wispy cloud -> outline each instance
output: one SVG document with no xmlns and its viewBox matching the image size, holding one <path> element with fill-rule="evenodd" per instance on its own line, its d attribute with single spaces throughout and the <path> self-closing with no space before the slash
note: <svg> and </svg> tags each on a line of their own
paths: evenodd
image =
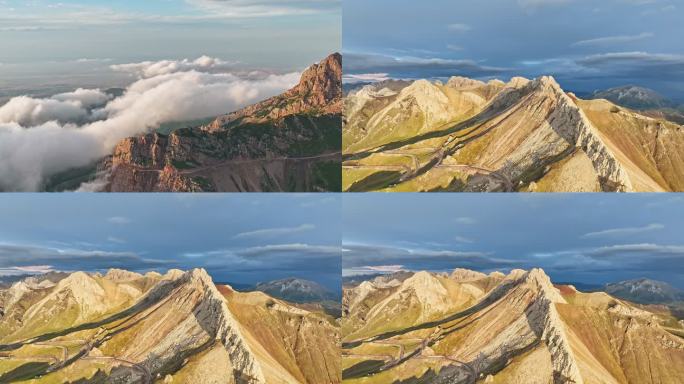
<svg viewBox="0 0 684 384">
<path fill-rule="evenodd" d="M 298 0 L 290 1 L 268 0 L 186 0 L 186 2 L 204 11 L 219 17 L 231 18 L 264 17 L 310 14 L 325 12 L 339 11 L 341 7 L 341 0 Z"/>
<path fill-rule="evenodd" d="M 572 2 L 574 0 L 518 0 L 518 4 L 523 8 L 529 10 L 547 6 L 554 6 L 567 4 Z"/>
<path fill-rule="evenodd" d="M 462 243 L 471 243 L 475 242 L 471 239 L 463 236 L 457 236 L 454 238 L 457 242 Z"/>
<path fill-rule="evenodd" d="M 4 267 L 0 267 L 0 277 L 5 276 L 20 276 L 27 275 L 42 274 L 54 271 L 53 267 L 49 265 L 32 265 L 28 266 L 22 266 Z"/>
<path fill-rule="evenodd" d="M 401 271 L 405 269 L 403 265 L 378 265 L 374 266 L 363 266 L 351 268 L 347 268 L 343 270 L 343 276 L 349 276 L 364 275 L 382 273 L 393 273 Z"/>
<path fill-rule="evenodd" d="M 447 25 L 447 29 L 452 32 L 466 32 L 471 30 L 472 29 L 469 25 L 461 23 L 453 23 Z"/>
<path fill-rule="evenodd" d="M 112 236 L 110 236 L 106 239 L 110 242 L 120 244 L 125 244 L 126 242 L 127 241 L 123 239 L 118 237 Z"/>
<path fill-rule="evenodd" d="M 135 269 L 163 266 L 173 262 L 173 260 L 163 260 L 146 258 L 134 252 L 129 251 L 119 252 L 114 252 L 93 248 L 46 247 L 41 245 L 6 243 L 0 243 L 0 268 L 28 267 L 38 265 L 50 265 L 57 269 L 71 269 L 75 266 L 83 270 L 106 269 L 112 267 Z"/>
<path fill-rule="evenodd" d="M 515 264 L 514 261 L 498 258 L 488 252 L 476 251 L 457 251 L 446 249 L 429 249 L 389 246 L 373 244 L 344 244 L 344 256 L 342 262 L 344 268 L 354 268 L 371 266 L 394 265 L 401 265 L 408 268 L 434 270 L 448 270 L 458 267 L 480 269 L 505 268 Z"/>
<path fill-rule="evenodd" d="M 343 77 L 344 82 L 352 84 L 352 83 L 367 82 L 377 82 L 386 80 L 390 79 L 390 78 L 388 73 L 367 73 L 363 74 L 344 74 Z"/>
<path fill-rule="evenodd" d="M 474 60 L 466 59 L 446 59 L 435 57 L 430 58 L 409 56 L 398 57 L 376 54 L 352 53 L 345 53 L 344 70 L 348 74 L 388 73 L 394 77 L 417 77 L 421 78 L 430 77 L 449 76 L 459 74 L 464 76 L 479 77 L 500 74 L 508 69 L 499 67 L 483 65 Z"/>
<path fill-rule="evenodd" d="M 243 232 L 237 234 L 233 237 L 234 239 L 251 238 L 262 238 L 267 237 L 282 236 L 300 233 L 313 230 L 316 226 L 309 224 L 302 224 L 302 225 L 291 227 L 269 228 Z"/>
<path fill-rule="evenodd" d="M 470 217 L 458 217 L 454 218 L 454 221 L 459 224 L 466 224 L 468 225 L 473 224 L 477 221 L 474 218 Z"/>
<path fill-rule="evenodd" d="M 654 37 L 655 35 L 649 32 L 645 32 L 640 34 L 634 35 L 624 35 L 610 36 L 590 39 L 578 41 L 572 44 L 572 46 L 581 46 L 610 45 L 628 43 L 642 40 Z"/>
<path fill-rule="evenodd" d="M 129 224 L 133 221 L 132 220 L 126 217 L 120 216 L 115 216 L 107 218 L 107 222 L 114 224 L 122 225 Z"/>
<path fill-rule="evenodd" d="M 666 227 L 662 224 L 655 223 L 639 227 L 629 227 L 615 228 L 592 232 L 587 233 L 581 236 L 583 238 L 588 238 L 605 237 L 616 236 L 631 235 L 658 230 L 664 229 Z"/>
<path fill-rule="evenodd" d="M 319 255 L 323 254 L 328 255 L 332 254 L 335 255 L 341 254 L 341 247 L 337 246 L 321 245 L 315 245 L 300 243 L 294 243 L 290 244 L 280 244 L 251 247 L 235 251 L 235 254 L 243 256 L 258 256 L 278 254 L 286 254 L 290 253 L 302 255 Z"/>
</svg>

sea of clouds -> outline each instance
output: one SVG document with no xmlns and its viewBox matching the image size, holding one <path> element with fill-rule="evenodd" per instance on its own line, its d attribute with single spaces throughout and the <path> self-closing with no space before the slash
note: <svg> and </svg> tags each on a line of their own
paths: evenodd
<svg viewBox="0 0 684 384">
<path fill-rule="evenodd" d="M 259 71 L 237 71 L 233 63 L 205 56 L 193 60 L 170 60 L 112 65 L 111 70 L 130 74 L 136 78 L 118 98 L 99 89 L 81 89 L 44 98 L 24 96 L 15 97 L 0 107 L 0 191 L 39 191 L 47 177 L 72 168 L 86 166 L 111 153 L 117 142 L 124 138 L 149 132 L 168 122 L 185 121 L 224 114 L 280 93 L 296 84 L 299 79 L 300 73 L 275 74 Z"/>
</svg>

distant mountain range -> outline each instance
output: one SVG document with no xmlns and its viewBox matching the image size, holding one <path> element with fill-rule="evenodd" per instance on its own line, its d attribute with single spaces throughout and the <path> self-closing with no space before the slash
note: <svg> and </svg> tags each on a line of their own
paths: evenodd
<svg viewBox="0 0 684 384">
<path fill-rule="evenodd" d="M 341 296 L 341 292 L 337 294 L 330 291 L 321 285 L 312 281 L 296 278 L 287 278 L 264 283 L 258 283 L 254 289 L 268 294 L 275 297 L 294 302 L 300 302 L 304 303 L 309 302 L 326 301 L 339 300 Z"/>
<path fill-rule="evenodd" d="M 631 280 L 615 283 L 608 284 L 603 288 L 606 292 L 616 297 L 643 304 L 664 304 L 678 302 L 684 302 L 684 291 L 676 288 L 667 283 L 644 278 Z"/>
<path fill-rule="evenodd" d="M 163 275 L 153 272 L 144 275 L 122 270 L 111 270 L 104 275 L 79 272 L 68 274 L 32 277 L 14 283 L 10 288 L 0 289 L 0 383 L 30 380 L 34 383 L 237 383 L 255 384 L 278 383 L 340 383 L 338 340 L 340 336 L 336 321 L 321 311 L 308 310 L 260 292 L 238 292 L 225 285 L 216 285 L 203 269 L 187 271 L 171 270 Z"/>
<path fill-rule="evenodd" d="M 596 91 L 589 97 L 592 99 L 606 99 L 620 106 L 640 111 L 646 115 L 671 121 L 678 124 L 684 124 L 684 104 L 680 104 L 668 99 L 654 90 L 646 88 L 631 85 L 629 86 L 617 87 L 602 91 Z"/>
<path fill-rule="evenodd" d="M 459 269 L 450 274 L 442 273 L 416 272 L 403 279 L 366 280 L 355 286 L 345 285 L 343 307 L 343 381 L 348 382 L 381 383 L 562 383 L 679 383 L 684 375 L 684 322 L 661 310 L 652 311 L 602 292 L 584 293 L 568 285 L 554 285 L 542 269 L 514 270 L 507 275 L 496 272 L 489 274 Z"/>
<path fill-rule="evenodd" d="M 682 126 L 669 120 L 664 109 L 633 110 L 602 98 L 584 100 L 563 90 L 552 77 L 545 76 L 532 80 L 516 77 L 506 83 L 496 80 L 486 82 L 454 76 L 446 82 L 419 80 L 408 82 L 377 83 L 350 90 L 345 98 L 345 117 L 343 129 L 343 190 L 348 191 L 462 191 L 466 192 L 503 191 L 569 192 L 624 191 L 684 191 L 684 159 L 679 154 L 684 141 Z M 651 91 L 631 87 L 598 93 L 590 97 L 608 97 L 625 105 L 660 106 L 668 103 Z"/>
</svg>

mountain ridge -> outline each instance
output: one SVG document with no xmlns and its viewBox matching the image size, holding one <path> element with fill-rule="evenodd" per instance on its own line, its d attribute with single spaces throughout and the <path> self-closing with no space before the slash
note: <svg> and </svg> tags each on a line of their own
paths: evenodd
<svg viewBox="0 0 684 384">
<path fill-rule="evenodd" d="M 346 97 L 345 108 L 348 112 L 343 129 L 343 189 L 349 191 L 536 191 L 542 192 L 601 191 L 684 191 L 684 162 L 675 148 L 684 140 L 684 131 L 677 124 L 620 107 L 605 100 L 583 100 L 566 91 L 549 75 L 535 79 L 513 78 L 507 83 L 492 81 L 486 83 L 456 78 L 450 83 L 419 81 L 391 93 L 369 86 Z M 415 97 L 414 93 L 439 95 L 439 97 Z M 632 127 L 629 131 L 620 127 Z"/>
<path fill-rule="evenodd" d="M 377 312 L 392 312 L 394 317 L 414 318 L 404 308 L 394 313 L 392 308 L 374 311 L 385 298 L 397 291 L 400 287 L 374 288 L 372 281 L 364 281 L 364 286 L 346 287 L 343 326 L 343 379 L 350 382 L 362 379 L 368 383 L 397 383 L 420 382 L 443 383 L 514 383 L 526 384 L 551 382 L 560 384 L 579 383 L 588 384 L 621 383 L 677 383 L 684 371 L 669 362 L 684 360 L 684 343 L 678 335 L 682 330 L 682 322 L 675 326 L 668 314 L 652 312 L 604 293 L 583 293 L 565 286 L 555 286 L 543 270 L 538 268 L 527 271 L 513 270 L 505 276 L 480 274 L 463 269 L 454 274 L 455 280 L 440 274 L 431 275 L 451 287 L 451 298 L 458 292 L 481 292 L 473 299 L 436 318 L 408 323 L 402 328 L 376 327 L 368 332 L 363 331 L 364 324 L 373 324 Z M 642 361 L 648 361 L 651 369 L 645 370 Z"/>
<path fill-rule="evenodd" d="M 7 300 L 4 290 L 0 290 L 0 357 L 4 360 L 21 362 L 16 369 L 0 373 L 0 381 L 13 377 L 33 378 L 38 382 L 69 382 L 79 380 L 123 382 L 152 382 L 152 377 L 167 383 L 199 382 L 214 382 L 256 384 L 275 383 L 314 383 L 321 374 L 331 378 L 330 382 L 338 382 L 335 362 L 336 328 L 326 315 L 305 310 L 259 292 L 260 298 L 255 301 L 252 293 L 240 293 L 226 286 L 217 286 L 203 268 L 186 271 L 171 270 L 164 274 L 138 274 L 122 270 L 111 270 L 105 275 L 75 272 L 51 286 L 22 287 L 23 281 L 14 284 L 22 291 L 20 300 Z M 294 349 L 283 339 L 263 339 L 259 321 L 268 322 L 269 332 L 293 332 L 300 341 Z M 63 306 L 62 301 L 49 299 L 77 289 L 82 298 L 75 301 L 79 305 Z M 34 318 L 39 311 L 54 318 L 49 328 L 40 328 Z M 121 305 L 110 302 L 122 292 L 135 293 L 134 298 Z M 66 349 L 58 357 L 48 355 L 43 345 Z M 80 316 L 71 321 L 63 315 L 71 312 L 71 307 L 78 308 Z M 300 330 L 290 327 L 293 320 L 307 324 Z M 317 358 L 309 358 L 311 347 L 320 352 Z M 31 362 L 38 365 L 28 371 L 23 362 Z M 245 320 L 245 316 L 256 316 L 256 322 Z"/>
</svg>

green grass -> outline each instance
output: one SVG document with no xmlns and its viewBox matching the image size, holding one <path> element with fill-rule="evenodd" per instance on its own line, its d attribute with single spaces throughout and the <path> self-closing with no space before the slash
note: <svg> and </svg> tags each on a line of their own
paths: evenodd
<svg viewBox="0 0 684 384">
<path fill-rule="evenodd" d="M 398 182 L 402 175 L 402 172 L 390 171 L 380 171 L 371 174 L 363 178 L 358 179 L 353 182 L 349 183 L 349 186 L 346 191 L 351 192 L 360 192 L 371 191 L 381 189 Z"/>
<path fill-rule="evenodd" d="M 316 190 L 322 190 L 332 192 L 342 192 L 342 177 L 340 169 L 342 165 L 338 162 L 332 161 L 320 162 L 313 165 L 313 188 Z"/>
<path fill-rule="evenodd" d="M 201 190 L 207 192 L 215 191 L 215 189 L 211 181 L 208 179 L 204 177 L 200 176 L 197 176 L 192 178 L 193 182 L 200 186 Z"/>
<path fill-rule="evenodd" d="M 30 362 L 18 366 L 4 373 L 0 377 L 0 383 L 10 383 L 20 381 L 33 379 L 37 376 L 45 374 L 47 369 L 51 364 L 44 362 Z"/>
<path fill-rule="evenodd" d="M 172 164 L 175 168 L 180 170 L 185 169 L 190 169 L 194 168 L 198 165 L 190 161 L 176 160 L 172 160 Z"/>
<path fill-rule="evenodd" d="M 82 183 L 94 180 L 97 172 L 97 162 L 86 166 L 74 168 L 58 173 L 50 177 L 45 183 L 44 190 L 48 192 L 60 192 L 74 190 L 76 190 Z"/>
<path fill-rule="evenodd" d="M 348 368 L 343 370 L 342 375 L 343 380 L 345 379 L 361 377 L 365 376 L 370 373 L 376 371 L 386 363 L 381 360 L 365 360 Z"/>
<path fill-rule="evenodd" d="M 179 122 L 170 122 L 162 124 L 157 128 L 156 132 L 164 135 L 168 135 L 175 131 L 185 128 L 191 128 L 200 126 L 208 124 L 214 121 L 216 117 L 208 117 L 204 118 Z"/>
</svg>

